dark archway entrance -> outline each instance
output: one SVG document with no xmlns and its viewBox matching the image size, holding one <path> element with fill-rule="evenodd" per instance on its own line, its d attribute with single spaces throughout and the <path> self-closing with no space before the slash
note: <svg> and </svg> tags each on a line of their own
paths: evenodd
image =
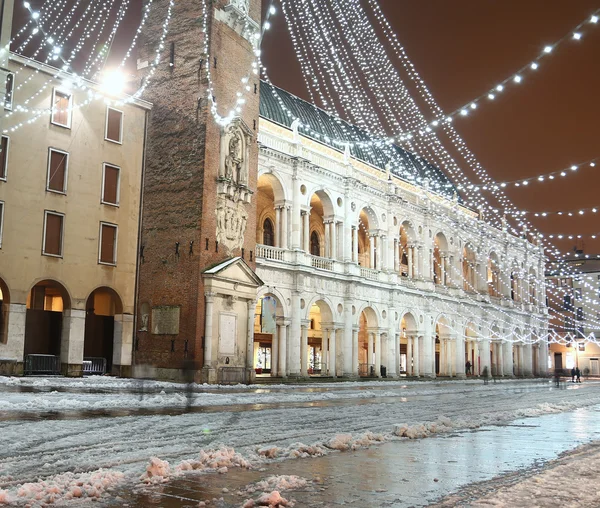
<svg viewBox="0 0 600 508">
<path fill-rule="evenodd" d="M 121 299 L 115 291 L 110 288 L 102 287 L 93 291 L 88 298 L 86 304 L 86 311 L 84 345 L 84 374 L 99 374 L 110 373 L 112 368 L 115 332 L 115 316 L 123 312 Z"/>
<path fill-rule="evenodd" d="M 61 341 L 63 330 L 63 310 L 70 309 L 70 300 L 66 288 L 55 280 L 44 280 L 37 283 L 31 290 L 27 298 L 24 351 L 25 369 L 25 374 L 60 374 L 61 366 L 60 356 L 61 352 Z"/>
</svg>

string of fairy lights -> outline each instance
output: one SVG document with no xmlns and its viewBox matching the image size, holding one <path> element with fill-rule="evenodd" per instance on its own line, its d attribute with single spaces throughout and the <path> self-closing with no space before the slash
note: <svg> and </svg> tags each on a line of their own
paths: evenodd
<svg viewBox="0 0 600 508">
<path fill-rule="evenodd" d="M 329 112 L 335 111 L 337 98 L 344 112 L 359 127 L 372 136 L 368 141 L 358 139 L 336 113 L 334 117 L 348 137 L 344 139 L 323 139 L 329 144 L 345 149 L 368 149 L 374 147 L 384 151 L 389 160 L 381 163 L 401 160 L 404 171 L 399 175 L 422 183 L 429 179 L 430 189 L 449 198 L 447 191 L 430 172 L 430 160 L 459 180 L 457 188 L 468 195 L 467 205 L 490 212 L 489 221 L 498 227 L 506 226 L 501 216 L 517 217 L 517 227 L 528 229 L 529 236 L 538 236 L 523 216 L 528 213 L 540 217 L 560 212 L 526 212 L 516 209 L 501 190 L 509 185 L 519 186 L 566 176 L 569 172 L 585 167 L 595 167 L 597 158 L 561 171 L 555 171 L 516 181 L 494 182 L 480 165 L 452 127 L 450 118 L 467 116 L 485 100 L 495 100 L 509 83 L 521 84 L 526 71 L 537 71 L 542 60 L 547 58 L 569 39 L 580 41 L 586 28 L 598 23 L 598 11 L 577 26 L 570 37 L 565 36 L 543 50 L 539 57 L 488 92 L 476 98 L 466 106 L 444 115 L 405 55 L 376 1 L 368 0 L 384 34 L 400 61 L 437 119 L 428 122 L 408 93 L 396 71 L 384 73 L 387 56 L 376 45 L 373 28 L 366 30 L 367 19 L 358 0 L 341 0 L 335 3 L 331 12 L 312 2 L 300 0 L 293 5 L 287 0 L 282 0 L 282 5 L 313 104 L 317 97 Z M 45 2 L 40 12 L 31 11 L 31 17 L 17 33 L 14 39 L 31 31 L 19 47 L 23 51 L 40 32 L 46 37 L 34 54 L 39 54 L 48 44 L 53 45 L 46 61 L 63 61 L 62 73 L 70 70 L 69 63 L 83 47 L 76 45 L 69 58 L 63 58 L 62 49 L 76 29 L 63 20 L 44 25 L 46 19 L 57 20 L 65 1 Z M 219 125 L 227 125 L 241 112 L 246 100 L 244 95 L 250 92 L 249 80 L 258 74 L 261 67 L 260 44 L 264 30 L 268 29 L 275 7 L 271 5 L 262 30 L 252 39 L 255 57 L 247 76 L 242 79 L 235 106 L 221 116 L 211 75 L 207 1 L 203 5 L 204 48 L 206 72 L 208 79 L 207 96 L 213 118 Z M 128 0 L 120 4 L 119 14 L 101 51 L 90 53 L 82 75 L 86 76 L 101 68 L 106 60 L 107 50 L 127 9 Z M 160 62 L 174 2 L 170 0 L 155 57 L 140 89 L 127 101 L 142 96 Z M 88 39 L 95 34 L 94 48 L 101 46 L 106 20 L 100 21 L 92 7 L 78 22 Z M 464 160 L 483 183 L 474 184 L 468 181 L 458 162 L 449 154 L 435 133 L 437 126 L 451 140 Z M 29 109 L 25 103 L 15 105 L 15 111 L 33 114 L 30 119 L 5 128 L 2 132 L 12 132 L 55 109 Z M 375 106 L 360 93 L 361 74 L 367 76 L 380 110 L 381 118 L 375 111 Z M 77 86 L 89 91 L 89 99 L 73 107 L 82 107 L 94 100 L 106 100 L 105 96 L 94 91 L 85 80 L 77 80 Z M 141 23 L 121 65 L 127 61 L 131 55 L 152 4 L 152 0 L 145 7 Z M 392 144 L 403 142 L 418 158 L 401 159 Z M 490 192 L 501 205 L 502 213 L 483 198 L 481 191 Z M 312 137 L 323 136 L 300 122 L 298 127 Z M 589 212 L 596 213 L 595 207 L 569 212 L 574 216 Z M 301 15 L 311 22 L 303 24 L 296 22 Z M 394 137 L 384 136 L 389 129 L 397 133 Z M 295 121 L 293 113 L 285 107 L 286 114 Z M 516 228 L 509 226 L 514 235 L 522 233 Z M 248 17 L 244 30 L 251 29 Z M 42 88 L 27 100 L 34 98 L 42 92 Z M 547 249 L 555 254 L 556 248 L 551 245 Z M 52 78 L 63 77 L 59 70 Z M 112 8 L 114 0 L 104 3 Z M 4 118 L 10 118 L 14 112 L 8 112 Z M 481 306 L 481 302 L 473 300 L 472 304 Z M 355 31 L 351 30 L 352 25 L 361 28 Z"/>
</svg>

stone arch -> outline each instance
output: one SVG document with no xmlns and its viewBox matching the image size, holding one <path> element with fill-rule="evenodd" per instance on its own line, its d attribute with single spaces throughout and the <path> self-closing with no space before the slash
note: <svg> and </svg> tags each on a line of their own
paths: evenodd
<svg viewBox="0 0 600 508">
<path fill-rule="evenodd" d="M 10 291 L 6 282 L 4 278 L 0 274 L 0 344 L 6 344 L 8 340 L 8 323 L 10 304 Z"/>
<path fill-rule="evenodd" d="M 333 315 L 333 311 L 334 307 L 331 301 L 320 296 L 315 296 L 307 307 L 307 316 L 309 323 L 308 329 L 307 352 L 307 371 L 309 375 L 324 375 L 331 371 L 332 375 L 335 371 L 333 364 L 337 343 L 336 338 L 331 332 L 334 320 Z"/>
<path fill-rule="evenodd" d="M 433 236 L 433 254 L 432 258 L 433 266 L 433 275 L 434 283 L 442 285 L 446 284 L 446 280 L 449 275 L 444 267 L 449 267 L 449 263 L 444 260 L 448 253 L 448 242 L 444 233 L 439 231 Z"/>
<path fill-rule="evenodd" d="M 365 302 L 357 313 L 358 317 L 358 353 L 359 375 L 362 377 L 375 377 L 379 376 L 376 366 L 378 356 L 381 352 L 377 352 L 375 334 L 378 333 L 379 319 L 379 315 L 376 309 Z"/>
<path fill-rule="evenodd" d="M 119 293 L 110 287 L 100 286 L 91 291 L 86 300 L 86 309 L 83 356 L 84 368 L 88 373 L 101 374 L 113 371 L 113 358 L 121 359 L 122 353 L 119 349 L 122 345 L 123 328 L 117 325 L 117 316 L 123 316 L 123 304 Z"/>
<path fill-rule="evenodd" d="M 400 224 L 399 231 L 398 253 L 399 259 L 399 266 L 397 270 L 401 275 L 412 278 L 416 276 L 418 263 L 417 257 L 418 249 L 415 248 L 415 242 L 418 240 L 417 231 L 410 219 L 406 219 Z"/>
<path fill-rule="evenodd" d="M 327 230 L 330 224 L 326 224 L 328 218 L 332 217 L 333 211 L 333 203 L 328 193 L 323 190 L 316 190 L 310 197 L 310 205 L 309 228 L 308 237 L 310 253 L 310 239 L 315 232 L 318 235 L 320 252 L 318 255 L 322 257 L 331 257 L 332 251 L 331 241 L 327 242 Z"/>
<path fill-rule="evenodd" d="M 76 345 L 77 338 L 73 337 L 73 345 L 68 331 L 74 326 L 71 305 L 71 297 L 65 285 L 54 279 L 41 279 L 32 284 L 27 296 L 24 348 L 25 374 L 32 374 L 44 373 L 49 374 L 57 374 L 62 371 L 62 363 L 68 371 L 69 365 L 81 365 L 83 357 L 78 353 L 79 349 Z M 63 334 L 67 337 L 68 343 L 63 345 Z M 84 311 L 79 311 L 83 319 Z"/>
<path fill-rule="evenodd" d="M 477 286 L 476 274 L 477 272 L 477 258 L 475 249 L 471 242 L 467 241 L 464 244 L 462 251 L 462 268 L 463 290 L 472 292 L 476 290 Z"/>
<path fill-rule="evenodd" d="M 493 297 L 501 297 L 500 277 L 501 271 L 501 267 L 499 258 L 496 252 L 492 250 L 489 253 L 487 257 L 487 276 L 488 294 Z"/>
<path fill-rule="evenodd" d="M 287 239 L 280 238 L 281 226 L 280 220 L 287 221 L 287 217 L 280 216 L 286 213 L 285 208 L 282 213 L 275 211 L 276 207 L 281 206 L 285 203 L 285 188 L 278 176 L 273 173 L 264 173 L 259 176 L 257 183 L 256 202 L 257 215 L 256 232 L 256 243 L 277 247 L 287 246 Z M 272 227 L 272 234 L 267 233 L 268 238 L 265 238 L 265 223 L 269 220 Z"/>
<path fill-rule="evenodd" d="M 282 345 L 284 337 L 280 337 L 277 321 L 287 315 L 287 307 L 285 299 L 276 288 L 264 287 L 259 291 L 255 309 L 254 319 L 253 366 L 257 375 L 273 377 L 279 375 L 285 376 L 286 358 L 281 357 L 286 355 L 287 342 Z M 283 362 L 282 369 L 279 369 L 279 362 Z M 280 355 L 280 347 L 284 348 Z"/>
<path fill-rule="evenodd" d="M 380 269 L 376 260 L 381 257 L 378 255 L 379 241 L 378 230 L 379 224 L 376 212 L 370 206 L 365 206 L 359 211 L 358 218 L 358 261 L 360 266 L 373 269 Z"/>
</svg>

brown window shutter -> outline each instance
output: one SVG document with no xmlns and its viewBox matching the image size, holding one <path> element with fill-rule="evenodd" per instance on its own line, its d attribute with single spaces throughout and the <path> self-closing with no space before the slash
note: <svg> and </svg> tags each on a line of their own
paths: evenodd
<svg viewBox="0 0 600 508">
<path fill-rule="evenodd" d="M 48 188 L 55 191 L 61 192 L 65 192 L 65 182 L 67 158 L 67 154 L 51 150 L 50 153 L 49 176 L 48 181 Z"/>
<path fill-rule="evenodd" d="M 102 224 L 101 233 L 101 238 L 100 261 L 104 263 L 115 264 L 115 255 L 116 227 L 108 225 Z"/>
<path fill-rule="evenodd" d="M 8 139 L 6 136 L 2 136 L 1 141 L 0 150 L 1 148 L 0 155 L 0 178 L 6 178 L 7 151 L 8 149 Z"/>
<path fill-rule="evenodd" d="M 116 110 L 109 108 L 107 116 L 107 139 L 114 141 L 121 142 L 121 123 L 122 113 Z"/>
<path fill-rule="evenodd" d="M 62 125 L 68 125 L 68 119 L 69 95 L 59 92 L 55 92 L 55 96 L 53 118 L 53 122 Z"/>
<path fill-rule="evenodd" d="M 118 194 L 119 172 L 119 168 L 109 165 L 105 165 L 104 174 L 104 188 L 103 201 L 107 203 L 118 204 Z"/>
<path fill-rule="evenodd" d="M 63 216 L 52 214 L 46 214 L 45 247 L 44 251 L 46 254 L 61 255 Z"/>
</svg>

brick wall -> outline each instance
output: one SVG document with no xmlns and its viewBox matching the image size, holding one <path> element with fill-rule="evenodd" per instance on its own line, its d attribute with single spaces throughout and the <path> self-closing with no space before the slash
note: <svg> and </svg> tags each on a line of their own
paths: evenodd
<svg viewBox="0 0 600 508">
<path fill-rule="evenodd" d="M 224 248 L 216 249 L 216 180 L 218 175 L 220 146 L 220 128 L 213 120 L 206 97 L 207 79 L 203 64 L 202 4 L 197 0 L 179 0 L 175 5 L 161 61 L 143 97 L 154 104 L 148 131 L 143 209 L 142 242 L 143 256 L 140 263 L 138 303 L 138 330 L 141 322 L 141 306 L 181 306 L 179 335 L 159 335 L 151 333 L 153 324 L 150 317 L 148 332 L 136 331 L 135 363 L 149 363 L 162 368 L 178 368 L 184 360 L 187 340 L 187 357 L 195 359 L 199 368 L 202 364 L 202 346 L 204 331 L 204 292 L 201 275 L 204 269 L 228 258 Z M 226 25 L 214 19 L 214 9 L 222 8 L 229 1 L 219 0 L 210 5 L 211 55 L 212 75 L 219 112 L 224 115 L 232 108 L 242 87 L 241 80 L 251 67 L 252 51 L 250 44 Z M 139 59 L 151 61 L 161 33 L 168 0 L 155 0 L 145 31 Z M 252 204 L 247 205 L 248 219 L 243 249 L 245 260 L 254 268 L 256 217 L 256 204 L 253 196 Z M 254 84 L 260 81 L 254 75 L 241 118 L 255 134 L 258 125 L 259 95 L 254 93 Z M 249 188 L 256 191 L 258 150 L 255 138 L 250 151 Z M 260 19 L 260 0 L 252 0 L 250 14 L 255 19 Z M 174 67 L 169 67 L 169 56 L 174 42 Z M 141 69 L 140 78 L 149 70 Z M 241 249 L 232 255 L 241 255 Z M 175 253 L 179 241 L 179 254 Z"/>
</svg>

